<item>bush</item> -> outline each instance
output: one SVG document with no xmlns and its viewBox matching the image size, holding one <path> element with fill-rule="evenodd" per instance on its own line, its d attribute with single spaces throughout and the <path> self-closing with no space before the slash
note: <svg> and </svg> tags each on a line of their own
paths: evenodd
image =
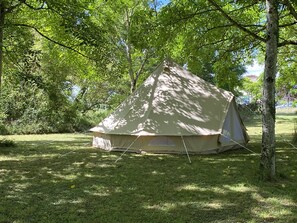
<svg viewBox="0 0 297 223">
<path fill-rule="evenodd" d="M 1 139 L 0 142 L 0 147 L 15 147 L 16 145 L 16 143 L 12 140 L 5 139 Z"/>
<path fill-rule="evenodd" d="M 5 126 L 5 122 L 6 116 L 5 112 L 0 110 L 0 135 L 7 135 L 8 133 L 8 132 Z M 1 102 L 0 105 L 1 107 Z"/>
<path fill-rule="evenodd" d="M 53 132 L 53 129 L 48 123 L 40 121 L 32 121 L 28 123 L 21 120 L 17 120 L 17 121 L 12 122 L 7 125 L 7 132 L 10 134 L 44 134 Z"/>
<path fill-rule="evenodd" d="M 9 132 L 3 123 L 0 122 L 0 135 L 8 135 L 9 133 Z"/>
<path fill-rule="evenodd" d="M 293 136 L 292 143 L 297 145 L 297 120 L 295 124 Z"/>
<path fill-rule="evenodd" d="M 100 110 L 96 111 L 89 111 L 83 114 L 79 114 L 76 119 L 75 121 L 75 125 L 74 127 L 76 132 L 84 132 L 89 131 L 89 129 L 93 127 L 103 120 L 110 112 L 110 110 Z"/>
</svg>

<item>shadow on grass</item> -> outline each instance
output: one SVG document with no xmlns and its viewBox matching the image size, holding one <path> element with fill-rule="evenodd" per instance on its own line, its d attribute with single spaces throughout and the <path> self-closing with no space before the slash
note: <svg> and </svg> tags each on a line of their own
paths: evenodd
<svg viewBox="0 0 297 223">
<path fill-rule="evenodd" d="M 243 150 L 238 150 L 217 155 L 191 156 L 192 164 L 187 163 L 187 156 L 169 155 L 151 155 L 127 154 L 116 164 L 115 160 L 122 154 L 104 152 L 86 145 L 91 138 L 87 137 L 71 141 L 62 140 L 55 143 L 47 140 L 28 141 L 20 142 L 20 146 L 15 148 L 5 148 L 5 153 L 0 153 L 0 222 L 172 222 L 297 222 L 296 161 L 296 152 L 289 149 L 286 144 L 281 144 L 278 156 L 279 169 L 287 174 L 287 179 L 272 184 L 258 181 L 257 174 L 259 163 L 259 156 Z M 260 144 L 252 143 L 249 147 L 259 152 Z"/>
</svg>

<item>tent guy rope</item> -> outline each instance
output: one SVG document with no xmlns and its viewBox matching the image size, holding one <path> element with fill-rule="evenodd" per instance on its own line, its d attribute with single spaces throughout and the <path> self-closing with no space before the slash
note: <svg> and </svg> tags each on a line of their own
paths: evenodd
<svg viewBox="0 0 297 223">
<path fill-rule="evenodd" d="M 133 141 L 132 142 L 127 148 L 115 162 L 116 164 L 122 157 L 131 147 L 137 140 L 140 136 L 139 134 L 136 139 Z"/>
<path fill-rule="evenodd" d="M 221 133 L 221 135 L 225 137 L 236 144 L 242 147 L 250 152 L 254 154 L 260 155 L 260 153 L 257 153 L 250 149 L 249 149 L 245 146 L 241 144 L 227 136 Z"/>
</svg>

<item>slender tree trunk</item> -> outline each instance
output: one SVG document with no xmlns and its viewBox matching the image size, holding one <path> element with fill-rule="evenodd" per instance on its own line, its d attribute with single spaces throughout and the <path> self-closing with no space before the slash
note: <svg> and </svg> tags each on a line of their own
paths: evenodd
<svg viewBox="0 0 297 223">
<path fill-rule="evenodd" d="M 128 71 L 130 79 L 130 94 L 131 94 L 135 91 L 136 87 L 136 82 L 133 69 L 133 65 L 131 55 L 131 47 L 129 43 L 130 42 L 126 43 L 126 56 L 128 63 Z"/>
<path fill-rule="evenodd" d="M 273 180 L 276 176 L 275 153 L 275 80 L 277 69 L 277 59 L 278 31 L 278 10 L 277 8 L 278 4 L 278 0 L 266 0 L 267 29 L 267 39 L 266 46 L 265 65 L 263 87 L 263 97 L 262 120 L 262 148 L 261 153 L 260 168 L 261 174 L 263 179 Z"/>
<path fill-rule="evenodd" d="M 5 12 L 4 3 L 2 3 L 4 2 L 0 3 L 0 93 L 1 95 L 2 84 L 3 68 L 3 36 L 4 24 L 4 20 Z"/>
</svg>

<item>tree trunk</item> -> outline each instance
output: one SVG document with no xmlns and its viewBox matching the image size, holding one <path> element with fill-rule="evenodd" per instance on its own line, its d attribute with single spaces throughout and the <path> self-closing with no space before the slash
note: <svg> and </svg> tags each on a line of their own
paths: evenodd
<svg viewBox="0 0 297 223">
<path fill-rule="evenodd" d="M 263 87 L 263 92 L 262 125 L 262 146 L 261 151 L 260 170 L 262 179 L 266 179 L 271 180 L 275 179 L 276 174 L 275 155 L 275 80 L 277 69 L 277 59 L 278 31 L 278 11 L 277 7 L 278 3 L 277 0 L 266 0 L 267 29 L 267 39 L 266 46 L 265 65 Z"/>
<path fill-rule="evenodd" d="M 136 80 L 134 79 L 130 81 L 130 94 L 132 94 L 136 89 Z"/>
<path fill-rule="evenodd" d="M 3 37 L 4 23 L 5 9 L 3 1 L 1 4 L 0 2 L 0 95 L 1 93 L 2 83 L 3 67 Z"/>
<path fill-rule="evenodd" d="M 130 94 L 132 94 L 136 89 L 136 81 L 133 69 L 133 65 L 131 55 L 131 47 L 129 43 L 129 42 L 125 44 L 126 52 L 126 56 L 128 63 L 128 71 L 130 79 Z"/>
</svg>

